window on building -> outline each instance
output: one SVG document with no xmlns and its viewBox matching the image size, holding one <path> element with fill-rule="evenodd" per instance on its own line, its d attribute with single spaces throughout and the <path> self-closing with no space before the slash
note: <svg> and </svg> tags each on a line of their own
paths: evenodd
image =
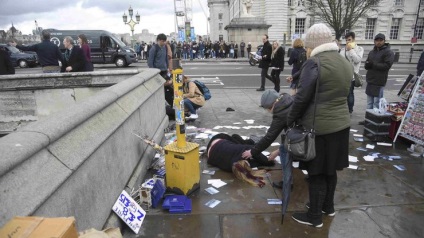
<svg viewBox="0 0 424 238">
<path fill-rule="evenodd" d="M 292 6 L 292 0 L 288 0 L 288 6 Z"/>
<path fill-rule="evenodd" d="M 224 19 L 223 18 L 223 13 L 219 13 L 218 18 L 220 20 Z"/>
<path fill-rule="evenodd" d="M 395 6 L 403 6 L 404 4 L 404 0 L 395 0 Z"/>
<path fill-rule="evenodd" d="M 219 30 L 223 30 L 223 23 L 219 23 Z"/>
<path fill-rule="evenodd" d="M 289 37 L 288 35 L 289 39 L 291 39 L 292 29 L 292 22 L 290 17 L 288 23 L 289 24 L 288 28 L 289 26 Z"/>
<path fill-rule="evenodd" d="M 424 18 L 419 18 L 417 22 L 417 24 L 415 30 L 416 35 L 417 39 L 423 39 L 424 25 Z"/>
<path fill-rule="evenodd" d="M 365 39 L 373 39 L 374 37 L 374 32 L 375 28 L 376 18 L 368 18 L 366 24 L 365 35 Z"/>
<path fill-rule="evenodd" d="M 398 39 L 399 35 L 399 30 L 401 23 L 401 18 L 393 18 L 392 21 L 390 32 L 390 39 Z"/>
<path fill-rule="evenodd" d="M 420 5 L 424 5 L 424 0 L 420 0 Z"/>
<path fill-rule="evenodd" d="M 305 30 L 305 20 L 307 19 L 303 18 L 296 18 L 295 25 L 295 34 L 304 34 Z"/>
</svg>

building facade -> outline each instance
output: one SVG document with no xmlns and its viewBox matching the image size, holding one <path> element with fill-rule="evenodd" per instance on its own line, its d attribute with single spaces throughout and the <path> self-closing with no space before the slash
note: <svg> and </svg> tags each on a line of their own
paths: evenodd
<svg viewBox="0 0 424 238">
<path fill-rule="evenodd" d="M 378 33 L 382 33 L 386 35 L 386 39 L 392 44 L 401 45 L 411 45 L 411 39 L 417 37 L 417 45 L 422 43 L 424 27 L 424 0 L 382 0 L 378 6 L 373 7 L 367 12 L 367 16 L 358 20 L 352 30 L 356 33 L 356 40 L 364 44 L 373 44 L 373 37 Z M 284 34 L 289 44 L 293 38 L 302 37 L 310 26 L 316 23 L 323 22 L 319 18 L 310 14 L 305 6 L 305 0 L 253 0 L 252 14 L 257 17 L 263 17 L 268 25 L 272 25 L 268 30 L 269 39 L 283 41 Z M 228 36 L 223 29 L 234 18 L 240 17 L 243 0 L 208 0 L 211 21 L 210 22 L 210 29 L 211 39 L 216 39 L 221 35 L 227 42 Z"/>
</svg>

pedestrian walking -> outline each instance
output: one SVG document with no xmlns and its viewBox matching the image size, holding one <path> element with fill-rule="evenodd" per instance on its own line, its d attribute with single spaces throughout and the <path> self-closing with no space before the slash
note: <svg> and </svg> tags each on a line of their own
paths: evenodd
<svg viewBox="0 0 424 238">
<path fill-rule="evenodd" d="M 306 60 L 306 51 L 304 48 L 304 44 L 302 40 L 303 39 L 297 38 L 293 43 L 293 49 L 290 55 L 288 62 L 289 65 L 293 65 L 292 69 L 291 76 L 286 79 L 290 83 L 291 95 L 295 94 L 297 90 L 298 80 L 300 78 L 296 74 L 300 71 L 301 67 Z"/>
<path fill-rule="evenodd" d="M 237 59 L 238 57 L 238 46 L 237 42 L 234 46 L 234 58 Z"/>
<path fill-rule="evenodd" d="M 270 64 L 271 61 L 272 47 L 268 40 L 268 36 L 266 33 L 262 38 L 263 43 L 262 55 L 262 59 L 259 64 L 259 68 L 261 68 L 261 83 L 260 87 L 255 91 L 264 91 L 265 89 L 265 80 L 268 79 L 273 82 L 273 81 L 270 75 L 268 75 L 268 71 Z"/>
<path fill-rule="evenodd" d="M 18 45 L 14 42 L 9 43 L 22 51 L 33 51 L 37 53 L 38 59 L 44 73 L 60 73 L 61 69 L 59 65 L 59 61 L 63 63 L 63 59 L 62 54 L 59 49 L 58 46 L 51 42 L 50 43 L 51 34 L 46 30 L 42 30 L 42 42 L 31 46 L 24 46 Z"/>
<path fill-rule="evenodd" d="M 240 44 L 240 54 L 242 58 L 244 58 L 245 48 L 246 45 L 244 41 L 242 40 Z"/>
<path fill-rule="evenodd" d="M 94 69 L 94 67 L 91 58 L 91 50 L 86 37 L 84 34 L 80 34 L 78 37 L 78 43 L 83 52 L 86 62 L 84 67 L 84 71 L 93 71 Z"/>
<path fill-rule="evenodd" d="M 274 41 L 272 46 L 271 63 L 272 70 L 271 71 L 271 76 L 272 80 L 274 83 L 274 89 L 276 92 L 280 92 L 280 74 L 284 69 L 284 61 L 285 51 L 283 47 L 279 46 L 278 42 Z"/>
<path fill-rule="evenodd" d="M 15 70 L 13 66 L 12 61 L 8 53 L 8 52 L 5 51 L 0 49 L 0 75 L 4 75 L 15 74 Z"/>
<path fill-rule="evenodd" d="M 247 49 L 246 47 L 247 53 L 247 57 L 250 57 L 251 48 L 252 48 L 251 42 L 248 42 Z"/>
<path fill-rule="evenodd" d="M 74 46 L 74 41 L 71 36 L 66 36 L 65 38 L 64 36 L 63 44 L 66 50 L 64 55 L 64 59 L 62 63 L 61 73 L 62 72 L 81 72 L 85 71 L 86 65 L 86 58 L 85 58 L 83 50 L 78 46 Z"/>
<path fill-rule="evenodd" d="M 300 161 L 299 168 L 308 172 L 309 178 L 309 196 L 308 211 L 303 213 L 293 213 L 292 218 L 297 222 L 315 227 L 323 227 L 322 217 L 323 213 L 334 217 L 334 195 L 337 183 L 337 171 L 349 166 L 348 158 L 350 121 L 346 99 L 349 93 L 350 82 L 353 76 L 353 69 L 347 60 L 338 53 L 338 46 L 333 41 L 332 31 L 324 24 L 320 23 L 310 27 L 306 34 L 305 45 L 311 51 L 310 58 L 303 65 L 299 80 L 298 92 L 294 95 L 294 100 L 287 118 L 289 126 L 297 123 L 306 129 L 315 131 L 315 139 L 316 157 L 308 162 Z"/>
</svg>

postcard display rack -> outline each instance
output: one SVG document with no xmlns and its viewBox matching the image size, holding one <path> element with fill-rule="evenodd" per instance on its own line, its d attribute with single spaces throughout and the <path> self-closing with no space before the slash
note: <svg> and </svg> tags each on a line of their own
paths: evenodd
<svg viewBox="0 0 424 238">
<path fill-rule="evenodd" d="M 416 84 L 412 95 L 409 101 L 408 107 L 403 118 L 396 136 L 394 140 L 395 142 L 397 137 L 401 136 L 418 144 L 424 145 L 424 74 L 421 74 Z"/>
</svg>

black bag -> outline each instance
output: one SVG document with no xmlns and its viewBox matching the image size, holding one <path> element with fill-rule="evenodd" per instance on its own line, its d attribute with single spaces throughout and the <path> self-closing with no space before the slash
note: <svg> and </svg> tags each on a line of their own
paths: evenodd
<svg viewBox="0 0 424 238">
<path fill-rule="evenodd" d="M 361 75 L 358 73 L 354 72 L 354 86 L 357 87 L 362 87 L 364 79 L 363 81 L 363 79 L 362 75 Z"/>
<path fill-rule="evenodd" d="M 289 153 L 297 160 L 306 162 L 311 160 L 315 158 L 316 154 L 315 145 L 315 134 L 313 130 L 308 131 L 304 129 L 304 127 L 299 125 L 288 129 L 285 134 L 284 146 Z"/>
<path fill-rule="evenodd" d="M 314 128 L 317 98 L 319 84 L 320 74 L 320 65 L 319 58 L 316 58 L 316 62 L 318 67 L 318 78 L 316 82 L 315 94 L 314 111 L 313 129 L 307 130 L 301 125 L 296 125 L 288 129 L 285 134 L 284 142 L 284 146 L 286 150 L 290 153 L 290 155 L 294 156 L 296 160 L 307 162 L 315 158 L 316 157 L 315 142 L 315 132 Z"/>
</svg>

